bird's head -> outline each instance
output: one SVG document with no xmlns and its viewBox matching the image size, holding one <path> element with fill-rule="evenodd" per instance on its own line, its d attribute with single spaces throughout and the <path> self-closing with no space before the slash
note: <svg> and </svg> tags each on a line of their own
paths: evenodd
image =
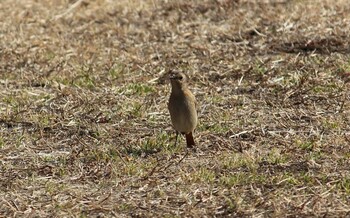
<svg viewBox="0 0 350 218">
<path fill-rule="evenodd" d="M 170 71 L 169 79 L 170 77 L 171 84 L 173 88 L 183 88 L 187 86 L 187 79 L 188 79 L 186 75 L 184 73 L 176 71 L 172 71 L 171 73 Z"/>
</svg>

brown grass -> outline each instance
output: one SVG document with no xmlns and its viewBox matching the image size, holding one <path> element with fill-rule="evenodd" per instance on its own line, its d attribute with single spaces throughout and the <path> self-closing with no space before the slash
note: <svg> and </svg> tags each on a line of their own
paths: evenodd
<svg viewBox="0 0 350 218">
<path fill-rule="evenodd" d="M 305 216 L 344 217 L 350 214 L 350 149 L 349 120 L 350 112 L 348 84 L 350 72 L 349 56 L 350 6 L 346 0 L 330 1 L 285 0 L 279 1 L 223 0 L 188 1 L 134 0 L 110 1 L 106 0 L 54 1 L 18 1 L 2 0 L 0 4 L 0 217 L 121 217 L 125 216 L 142 217 L 192 217 L 213 216 L 296 217 Z M 174 135 L 166 106 L 169 93 L 169 85 L 165 78 L 167 70 L 177 68 L 191 76 L 191 87 L 199 103 L 200 124 L 195 133 L 198 146 L 196 150 L 186 150 L 183 139 L 177 147 L 173 146 Z"/>
</svg>

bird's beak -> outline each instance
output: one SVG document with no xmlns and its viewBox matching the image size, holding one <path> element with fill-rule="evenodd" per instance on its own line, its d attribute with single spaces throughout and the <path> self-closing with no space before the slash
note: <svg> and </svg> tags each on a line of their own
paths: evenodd
<svg viewBox="0 0 350 218">
<path fill-rule="evenodd" d="M 176 75 L 177 74 L 170 74 L 169 77 L 170 80 L 173 80 L 177 78 Z"/>
</svg>

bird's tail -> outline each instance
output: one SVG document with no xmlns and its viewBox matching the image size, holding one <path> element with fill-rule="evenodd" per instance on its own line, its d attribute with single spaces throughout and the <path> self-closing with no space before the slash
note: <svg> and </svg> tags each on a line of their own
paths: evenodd
<svg viewBox="0 0 350 218">
<path fill-rule="evenodd" d="M 189 148 L 193 148 L 193 147 L 195 144 L 194 139 L 192 133 L 193 132 L 189 132 L 191 133 L 185 134 L 187 146 Z"/>
</svg>

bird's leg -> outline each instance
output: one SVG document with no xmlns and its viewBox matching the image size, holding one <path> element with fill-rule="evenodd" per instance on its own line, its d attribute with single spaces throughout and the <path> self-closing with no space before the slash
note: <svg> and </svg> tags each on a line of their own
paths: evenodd
<svg viewBox="0 0 350 218">
<path fill-rule="evenodd" d="M 174 147 L 176 147 L 178 137 L 179 133 L 180 132 L 176 131 L 176 134 Z"/>
</svg>

